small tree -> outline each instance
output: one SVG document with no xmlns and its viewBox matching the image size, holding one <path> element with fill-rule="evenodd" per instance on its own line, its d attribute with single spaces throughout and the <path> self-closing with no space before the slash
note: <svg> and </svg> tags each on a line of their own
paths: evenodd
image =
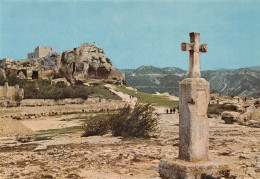
<svg viewBox="0 0 260 179">
<path fill-rule="evenodd" d="M 13 86 L 17 85 L 21 86 L 19 84 L 21 80 L 14 74 L 11 74 L 7 76 L 7 81 L 10 86 Z"/>
</svg>

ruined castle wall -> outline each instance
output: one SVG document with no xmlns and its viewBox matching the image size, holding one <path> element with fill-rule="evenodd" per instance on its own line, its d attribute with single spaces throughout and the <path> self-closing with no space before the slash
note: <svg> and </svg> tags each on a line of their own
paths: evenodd
<svg viewBox="0 0 260 179">
<path fill-rule="evenodd" d="M 48 52 L 46 48 L 44 47 L 38 46 L 35 50 L 35 57 L 37 58 L 44 57 L 48 55 Z"/>
<path fill-rule="evenodd" d="M 27 59 L 35 58 L 35 53 L 33 52 L 27 54 Z"/>
<path fill-rule="evenodd" d="M 35 57 L 37 58 L 46 57 L 48 55 L 50 56 L 57 53 L 57 49 L 54 47 L 46 47 L 38 46 L 35 50 Z"/>
<path fill-rule="evenodd" d="M 4 86 L 0 86 L 0 106 L 3 107 L 19 106 L 20 102 L 24 97 L 24 90 L 17 85 L 15 86 L 8 86 L 8 84 L 7 82 Z"/>
<path fill-rule="evenodd" d="M 57 49 L 54 47 L 47 47 L 47 52 L 49 56 L 50 56 L 57 53 Z"/>
</svg>

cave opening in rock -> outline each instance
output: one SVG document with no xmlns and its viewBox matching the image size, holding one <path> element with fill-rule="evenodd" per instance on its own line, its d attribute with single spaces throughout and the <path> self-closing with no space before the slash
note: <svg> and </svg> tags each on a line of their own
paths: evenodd
<svg viewBox="0 0 260 179">
<path fill-rule="evenodd" d="M 75 64 L 76 63 L 72 63 L 72 75 L 74 75 L 76 69 Z"/>
<path fill-rule="evenodd" d="M 38 79 L 38 71 L 33 71 L 32 75 L 32 79 Z"/>
<path fill-rule="evenodd" d="M 26 78 L 27 78 L 27 70 L 25 69 L 21 69 L 23 70 L 18 70 L 17 73 L 18 76 L 21 71 Z"/>
<path fill-rule="evenodd" d="M 92 67 L 94 66 L 89 66 L 88 73 L 88 77 L 91 79 L 96 79 L 97 77 L 97 72 L 96 68 Z"/>
</svg>

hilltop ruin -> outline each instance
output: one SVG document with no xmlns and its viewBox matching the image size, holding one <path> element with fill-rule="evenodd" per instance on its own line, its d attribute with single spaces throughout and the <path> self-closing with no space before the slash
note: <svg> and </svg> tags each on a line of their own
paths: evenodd
<svg viewBox="0 0 260 179">
<path fill-rule="evenodd" d="M 119 70 L 114 67 L 110 59 L 105 56 L 104 51 L 93 44 L 86 43 L 78 47 L 71 50 L 67 50 L 58 55 L 57 51 L 55 47 L 42 47 L 38 46 L 34 52 L 27 54 L 28 59 L 15 61 L 16 60 L 7 58 L 0 60 L 0 75 L 5 76 L 3 77 L 13 74 L 17 75 L 21 79 L 49 79 L 49 80 L 60 77 L 65 77 L 69 80 L 73 82 L 77 80 L 85 81 L 91 79 L 106 79 L 113 83 L 118 84 L 125 84 L 125 74 Z"/>
</svg>

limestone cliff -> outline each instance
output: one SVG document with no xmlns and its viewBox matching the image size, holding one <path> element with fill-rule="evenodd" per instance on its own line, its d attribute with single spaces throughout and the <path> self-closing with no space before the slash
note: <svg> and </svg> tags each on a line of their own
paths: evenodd
<svg viewBox="0 0 260 179">
<path fill-rule="evenodd" d="M 64 75 L 72 81 L 78 80 L 85 81 L 89 79 L 108 79 L 118 84 L 125 84 L 125 74 L 114 67 L 110 59 L 105 56 L 104 51 L 93 44 L 86 43 L 81 45 L 80 47 L 65 51 L 60 54 L 52 54 L 54 55 L 38 58 L 34 58 L 23 60 L 16 61 L 12 59 L 6 59 L 0 60 L 0 74 L 6 75 L 15 74 L 21 79 L 53 79 L 57 74 Z M 63 72 L 63 74 L 59 73 Z"/>
</svg>

